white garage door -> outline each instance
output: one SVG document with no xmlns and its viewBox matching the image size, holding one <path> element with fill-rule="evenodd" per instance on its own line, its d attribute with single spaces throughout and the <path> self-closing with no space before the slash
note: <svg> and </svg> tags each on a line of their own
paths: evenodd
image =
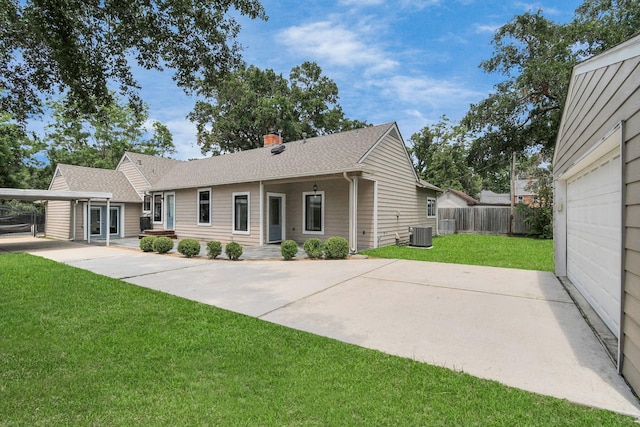
<svg viewBox="0 0 640 427">
<path fill-rule="evenodd" d="M 567 182 L 567 275 L 615 335 L 619 337 L 619 331 L 621 291 L 620 264 L 621 227 L 620 156 L 617 148 L 571 177 Z"/>
</svg>

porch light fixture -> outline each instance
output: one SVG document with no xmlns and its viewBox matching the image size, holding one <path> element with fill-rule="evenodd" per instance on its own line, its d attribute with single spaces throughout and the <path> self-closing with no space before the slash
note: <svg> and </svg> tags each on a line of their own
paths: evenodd
<svg viewBox="0 0 640 427">
<path fill-rule="evenodd" d="M 316 183 L 314 183 L 313 188 L 314 196 L 317 193 L 318 187 Z"/>
</svg>

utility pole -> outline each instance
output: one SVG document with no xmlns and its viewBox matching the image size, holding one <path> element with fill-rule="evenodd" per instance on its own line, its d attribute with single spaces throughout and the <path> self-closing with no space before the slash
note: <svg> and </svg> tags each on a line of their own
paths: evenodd
<svg viewBox="0 0 640 427">
<path fill-rule="evenodd" d="M 509 235 L 513 235 L 513 227 L 515 207 L 515 177 L 516 157 L 516 153 L 513 151 L 512 156 L 510 179 L 510 188 L 511 210 L 509 226 Z"/>
</svg>

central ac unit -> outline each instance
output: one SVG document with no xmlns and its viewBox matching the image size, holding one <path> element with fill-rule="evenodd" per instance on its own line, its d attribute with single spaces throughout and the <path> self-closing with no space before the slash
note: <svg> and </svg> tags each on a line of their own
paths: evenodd
<svg viewBox="0 0 640 427">
<path fill-rule="evenodd" d="M 414 226 L 410 228 L 410 245 L 420 247 L 432 247 L 432 226 Z"/>
</svg>

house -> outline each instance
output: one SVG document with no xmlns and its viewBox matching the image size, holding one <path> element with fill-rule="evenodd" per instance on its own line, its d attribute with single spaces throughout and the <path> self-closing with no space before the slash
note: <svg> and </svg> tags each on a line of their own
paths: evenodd
<svg viewBox="0 0 640 427">
<path fill-rule="evenodd" d="M 533 206 L 538 205 L 538 199 L 537 195 L 533 190 L 532 186 L 538 181 L 534 179 L 516 179 L 514 183 L 514 204 L 524 204 L 529 206 Z"/>
<path fill-rule="evenodd" d="M 640 392 L 640 44 L 639 35 L 576 66 L 573 70 L 558 135 L 554 159 L 554 254 L 556 275 L 574 285 L 589 305 L 602 320 L 617 343 L 613 350 L 619 371 L 636 391 Z"/>
<path fill-rule="evenodd" d="M 496 193 L 492 191 L 488 190 L 482 190 L 481 193 L 479 203 L 485 206 L 510 206 L 511 204 L 510 200 L 511 198 L 509 193 Z"/>
<path fill-rule="evenodd" d="M 479 203 L 479 201 L 461 191 L 453 189 L 447 189 L 444 193 L 439 196 L 437 200 L 438 208 L 462 208 L 471 207 Z"/>
<path fill-rule="evenodd" d="M 267 135 L 261 148 L 185 162 L 126 152 L 115 171 L 59 165 L 51 182 L 50 190 L 90 191 L 109 191 L 114 193 L 109 205 L 99 202 L 49 202 L 47 208 L 47 236 L 63 239 L 103 238 L 108 230 L 111 238 L 135 236 L 140 230 L 141 217 L 148 217 L 154 229 L 174 231 L 180 238 L 190 237 L 205 240 L 236 241 L 244 245 L 261 245 L 290 239 L 301 243 L 312 237 L 342 236 L 348 239 L 352 249 L 361 250 L 395 243 L 396 234 L 403 240 L 408 239 L 410 225 L 432 226 L 437 233 L 437 197 L 441 190 L 417 177 L 397 124 L 391 123 L 301 140 L 282 144 L 278 135 Z"/>
</svg>

